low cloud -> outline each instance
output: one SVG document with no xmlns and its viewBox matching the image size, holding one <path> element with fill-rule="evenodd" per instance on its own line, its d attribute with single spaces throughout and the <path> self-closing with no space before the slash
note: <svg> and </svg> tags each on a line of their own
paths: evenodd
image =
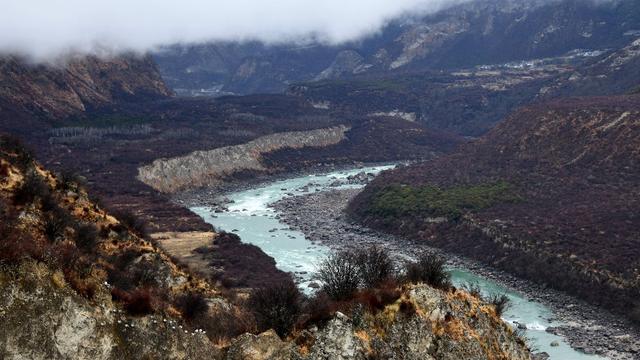
<svg viewBox="0 0 640 360">
<path fill-rule="evenodd" d="M 12 0 L 4 2 L 0 16 L 0 53 L 24 55 L 36 60 L 52 60 L 71 53 L 109 54 L 122 51 L 144 52 L 172 43 L 199 43 L 213 41 L 229 41 L 258 40 L 270 43 L 297 42 L 312 39 L 328 43 L 339 43 L 358 39 L 376 32 L 389 21 L 404 15 L 423 15 L 467 0 L 183 0 L 179 1 L 161 0 Z"/>
</svg>

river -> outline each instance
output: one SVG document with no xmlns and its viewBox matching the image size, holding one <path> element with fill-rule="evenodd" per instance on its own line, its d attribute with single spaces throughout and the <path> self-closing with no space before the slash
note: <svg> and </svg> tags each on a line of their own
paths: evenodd
<svg viewBox="0 0 640 360">
<path fill-rule="evenodd" d="M 243 241 L 258 246 L 266 253 L 275 259 L 278 267 L 282 270 L 294 273 L 302 289 L 308 291 L 316 267 L 330 250 L 327 246 L 307 240 L 302 232 L 292 230 L 285 224 L 279 221 L 277 212 L 268 205 L 292 194 L 302 194 L 305 187 L 308 192 L 321 191 L 334 181 L 343 179 L 363 171 L 376 173 L 394 166 L 376 166 L 367 168 L 304 176 L 264 184 L 252 189 L 225 194 L 233 203 L 229 204 L 228 211 L 216 213 L 207 207 L 192 207 L 191 210 L 198 214 L 207 222 L 219 229 L 238 234 Z M 505 322 L 526 324 L 525 336 L 530 339 L 530 343 L 537 352 L 547 352 L 552 360 L 562 360 L 603 359 L 602 357 L 581 353 L 571 348 L 563 338 L 545 331 L 547 327 L 561 325 L 552 319 L 556 318 L 551 309 L 537 302 L 529 300 L 522 294 L 504 287 L 494 281 L 479 276 L 463 269 L 450 268 L 453 283 L 458 286 L 471 281 L 479 284 L 484 294 L 504 293 L 511 299 L 511 305 L 503 315 Z M 557 342 L 559 346 L 551 346 L 551 342 Z M 359 185 L 343 185 L 347 187 L 356 187 Z"/>
</svg>

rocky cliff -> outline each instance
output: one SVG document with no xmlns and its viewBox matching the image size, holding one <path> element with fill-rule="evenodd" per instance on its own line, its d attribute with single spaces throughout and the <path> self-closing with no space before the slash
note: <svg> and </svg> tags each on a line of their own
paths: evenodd
<svg viewBox="0 0 640 360">
<path fill-rule="evenodd" d="M 85 57 L 71 58 L 60 64 L 32 64 L 27 60 L 12 56 L 0 58 L 0 116 L 9 111 L 22 112 L 45 117 L 52 120 L 59 120 L 65 117 L 82 114 L 89 109 L 93 109 L 119 102 L 154 99 L 168 97 L 173 93 L 166 87 L 151 58 L 131 55 L 108 59 L 93 57 Z"/>
<path fill-rule="evenodd" d="M 9 270 L 5 266 L 0 274 L 0 319 L 4 325 L 0 328 L 0 357 L 4 359 L 149 359 L 212 359 L 219 351 L 202 332 L 187 331 L 182 320 L 160 315 L 130 316 L 116 303 L 112 301 L 108 286 L 102 285 L 91 300 L 78 295 L 65 280 L 62 272 L 53 270 L 45 264 L 29 261 Z"/>
<path fill-rule="evenodd" d="M 219 148 L 207 151 L 197 151 L 183 157 L 155 160 L 152 164 L 139 168 L 138 179 L 157 190 L 164 192 L 175 192 L 219 183 L 226 176 L 230 176 L 237 172 L 246 171 L 268 171 L 261 163 L 262 156 L 267 153 L 286 148 L 323 147 L 336 144 L 345 139 L 345 132 L 349 129 L 344 126 L 304 131 L 277 133 L 260 137 L 247 143 Z"/>
</svg>

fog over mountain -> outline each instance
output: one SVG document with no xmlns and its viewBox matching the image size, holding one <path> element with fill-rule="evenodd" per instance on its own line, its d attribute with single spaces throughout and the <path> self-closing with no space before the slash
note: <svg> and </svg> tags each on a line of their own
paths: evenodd
<svg viewBox="0 0 640 360">
<path fill-rule="evenodd" d="M 90 7 L 83 0 L 67 0 L 63 2 L 54 2 L 43 0 L 26 0 L 5 3 L 0 14 L 0 53 L 18 53 L 39 60 L 55 58 L 72 52 L 100 54 L 108 54 L 116 51 L 135 51 L 142 52 L 170 43 L 194 43 L 211 41 L 260 40 L 268 43 L 318 41 L 332 44 L 353 40 L 377 31 L 387 22 L 404 14 L 423 15 L 469 0 L 327 0 L 323 1 L 307 0 L 276 0 L 272 1 L 248 0 L 238 0 L 231 2 L 197 0 L 173 1 L 169 0 L 155 1 L 147 0 L 135 1 L 117 0 L 93 3 Z"/>
</svg>

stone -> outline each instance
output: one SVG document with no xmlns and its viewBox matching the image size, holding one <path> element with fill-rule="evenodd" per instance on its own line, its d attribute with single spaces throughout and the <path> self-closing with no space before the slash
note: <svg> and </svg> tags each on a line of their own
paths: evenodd
<svg viewBox="0 0 640 360">
<path fill-rule="evenodd" d="M 227 360 L 289 360 L 298 359 L 299 357 L 292 344 L 282 341 L 278 335 L 272 329 L 258 335 L 248 334 L 242 335 L 232 342 L 225 358 Z"/>
</svg>

